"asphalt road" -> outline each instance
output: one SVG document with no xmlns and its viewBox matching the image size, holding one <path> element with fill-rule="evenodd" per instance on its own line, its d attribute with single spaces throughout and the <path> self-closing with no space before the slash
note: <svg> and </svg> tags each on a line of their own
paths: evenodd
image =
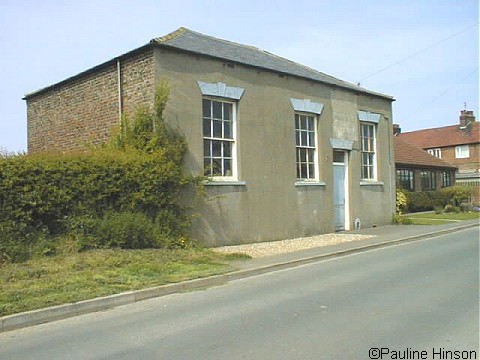
<svg viewBox="0 0 480 360">
<path fill-rule="evenodd" d="M 235 281 L 218 287 L 187 293 L 170 295 L 110 310 L 0 334 L 0 359 L 263 359 L 448 359 L 453 358 L 480 359 L 479 346 L 479 250 L 478 227 L 442 236 L 379 249 Z"/>
</svg>

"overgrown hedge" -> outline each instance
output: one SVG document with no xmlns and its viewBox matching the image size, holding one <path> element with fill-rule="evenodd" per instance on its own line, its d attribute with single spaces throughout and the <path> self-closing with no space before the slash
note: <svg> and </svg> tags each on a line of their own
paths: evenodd
<svg viewBox="0 0 480 360">
<path fill-rule="evenodd" d="M 437 191 L 413 192 L 404 192 L 407 199 L 407 212 L 414 212 L 429 211 L 437 209 L 443 209 L 448 204 L 455 206 L 459 206 L 463 202 L 469 202 L 472 194 L 472 189 L 464 186 L 450 186 Z"/>
<path fill-rule="evenodd" d="M 131 121 L 124 119 L 121 130 L 109 146 L 78 153 L 0 156 L 0 261 L 20 261 L 29 257 L 34 248 L 40 247 L 42 252 L 55 252 L 51 245 L 54 238 L 72 236 L 77 239 L 79 249 L 102 247 L 140 248 L 145 247 L 158 247 L 184 244 L 188 226 L 184 209 L 179 204 L 179 189 L 186 181 L 181 169 L 186 147 L 183 137 L 168 129 L 163 120 L 162 113 L 168 98 L 168 89 L 163 83 L 157 91 L 155 108 L 151 111 L 146 108 L 139 109 Z"/>
</svg>

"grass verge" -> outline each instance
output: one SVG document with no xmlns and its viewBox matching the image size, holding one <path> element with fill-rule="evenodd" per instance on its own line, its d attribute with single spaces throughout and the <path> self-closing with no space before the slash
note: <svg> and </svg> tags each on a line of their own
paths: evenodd
<svg viewBox="0 0 480 360">
<path fill-rule="evenodd" d="M 229 272 L 235 270 L 228 262 L 241 256 L 219 254 L 207 249 L 181 250 L 98 250 L 81 253 L 65 254 L 49 257 L 38 257 L 24 263 L 0 265 L 0 316 L 3 316 L 46 307 L 85 300 L 93 298 L 198 278 Z"/>
<path fill-rule="evenodd" d="M 480 213 L 476 212 L 456 213 L 445 213 L 437 214 L 433 212 L 432 213 L 408 214 L 402 215 L 402 219 L 409 219 L 415 225 L 438 225 L 467 220 L 480 219 Z"/>
</svg>

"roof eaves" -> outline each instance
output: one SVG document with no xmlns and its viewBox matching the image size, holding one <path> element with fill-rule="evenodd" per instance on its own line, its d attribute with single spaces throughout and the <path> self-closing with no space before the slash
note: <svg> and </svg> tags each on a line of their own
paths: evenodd
<svg viewBox="0 0 480 360">
<path fill-rule="evenodd" d="M 202 56 L 208 58 L 226 61 L 236 64 L 257 69 L 261 70 L 265 70 L 277 73 L 283 75 L 289 76 L 302 79 L 324 84 L 329 86 L 333 88 L 340 88 L 354 92 L 358 92 L 374 96 L 379 97 L 392 101 L 396 101 L 396 99 L 392 96 L 380 93 L 365 89 L 360 87 L 356 88 L 346 85 L 337 84 L 333 84 L 329 82 L 320 80 L 283 71 L 272 69 L 265 67 L 249 64 L 243 62 L 230 59 L 224 57 L 201 53 L 191 50 L 181 49 L 177 47 L 167 44 L 163 43 L 152 42 L 155 46 L 169 48 L 181 52 Z"/>
<path fill-rule="evenodd" d="M 395 161 L 396 167 L 402 167 L 407 168 L 407 167 L 419 169 L 433 168 L 440 169 L 458 169 L 458 167 L 453 165 L 447 164 L 443 165 L 422 163 L 409 162 L 403 161 Z"/>
</svg>

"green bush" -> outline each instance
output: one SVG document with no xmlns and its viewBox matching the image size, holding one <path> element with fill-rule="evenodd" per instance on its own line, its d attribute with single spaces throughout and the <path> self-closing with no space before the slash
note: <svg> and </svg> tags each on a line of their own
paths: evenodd
<svg viewBox="0 0 480 360">
<path fill-rule="evenodd" d="M 448 200 L 453 206 L 460 206 L 461 203 L 470 203 L 473 192 L 473 187 L 455 185 L 457 186 L 445 187 L 441 191 Z"/>
<path fill-rule="evenodd" d="M 0 257 L 6 261 L 21 261 L 29 257 L 32 253 L 55 254 L 58 246 L 52 239 L 64 236 L 70 232 L 77 234 L 85 244 L 79 247 L 111 246 L 126 248 L 157 247 L 168 242 L 184 244 L 189 225 L 185 210 L 179 204 L 179 192 L 182 185 L 189 182 L 182 172 L 183 160 L 186 150 L 186 143 L 184 137 L 166 127 L 162 114 L 168 97 L 168 87 L 162 82 L 157 92 L 155 108 L 151 111 L 143 107 L 137 111 L 131 124 L 125 119 L 118 134 L 109 145 L 83 152 L 73 153 L 0 155 Z"/>
<path fill-rule="evenodd" d="M 430 211 L 436 208 L 442 208 L 448 203 L 448 198 L 446 194 L 441 191 L 430 191 L 426 192 L 409 192 L 405 193 L 407 198 L 408 208 L 408 212 L 413 212 Z"/>
<path fill-rule="evenodd" d="M 89 226 L 82 229 L 77 229 L 80 236 L 81 250 L 96 248 L 116 248 L 129 249 L 158 248 L 162 247 L 160 230 L 144 213 L 136 212 L 109 212 L 102 217 L 95 220 Z"/>
</svg>

